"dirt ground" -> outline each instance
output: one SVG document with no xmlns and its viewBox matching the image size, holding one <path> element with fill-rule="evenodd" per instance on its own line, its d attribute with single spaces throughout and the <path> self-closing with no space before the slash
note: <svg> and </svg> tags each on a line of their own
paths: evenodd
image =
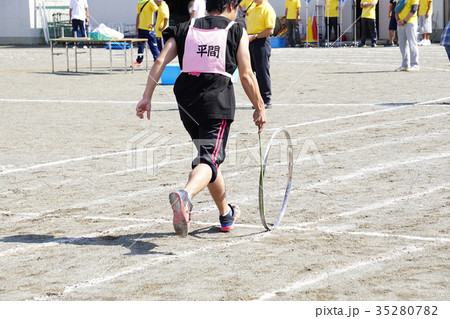
<svg viewBox="0 0 450 319">
<path fill-rule="evenodd" d="M 219 232 L 218 214 L 206 190 L 194 199 L 194 209 L 188 238 L 180 238 L 173 233 L 168 193 L 184 186 L 192 157 L 193 147 L 180 122 L 171 86 L 160 86 L 156 90 L 151 121 L 140 120 L 134 116 L 135 105 L 142 95 L 146 79 L 146 71 L 122 72 L 123 57 L 114 56 L 114 72 L 110 75 L 108 51 L 100 48 L 93 51 L 93 71 L 89 70 L 88 53 L 79 55 L 79 73 L 66 72 L 65 56 L 55 56 L 56 73 L 52 74 L 50 48 L 24 48 L 0 47 L 0 110 L 2 115 L 0 131 L 0 300 L 278 300 L 283 301 L 362 300 L 450 300 L 450 132 L 450 64 L 442 46 L 420 47 L 420 72 L 393 72 L 401 63 L 399 48 L 331 48 L 273 49 L 271 61 L 273 108 L 268 113 L 268 124 L 262 136 L 264 149 L 274 131 L 284 127 L 292 136 L 294 147 L 294 177 L 287 210 L 279 228 L 267 233 L 261 224 L 258 207 L 259 148 L 250 105 L 240 84 L 236 83 L 237 113 L 231 129 L 227 160 L 223 168 L 229 201 L 241 207 L 243 215 L 235 229 L 229 233 Z M 284 139 L 277 139 L 267 172 L 266 195 L 268 218 L 273 219 L 281 205 L 287 169 Z M 73 48 L 69 59 L 73 70 Z"/>
</svg>

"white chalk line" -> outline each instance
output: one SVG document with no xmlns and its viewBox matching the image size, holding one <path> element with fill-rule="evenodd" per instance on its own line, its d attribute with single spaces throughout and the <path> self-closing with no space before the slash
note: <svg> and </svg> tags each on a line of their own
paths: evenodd
<svg viewBox="0 0 450 319">
<path fill-rule="evenodd" d="M 32 165 L 24 168 L 9 169 L 0 172 L 0 176 L 3 175 L 28 171 L 53 166 L 57 166 L 71 163 L 102 158 L 112 156 L 132 154 L 133 153 L 159 149 L 162 147 L 173 147 L 176 145 L 184 146 L 186 145 L 190 145 L 190 141 L 186 143 L 176 144 L 164 146 L 159 146 L 155 148 L 120 151 L 100 154 L 94 155 L 90 155 L 74 158 L 39 164 Z M 403 105 L 392 107 L 388 107 L 385 109 L 360 113 L 346 116 L 339 116 L 331 118 L 306 122 L 283 126 L 285 128 L 319 124 L 322 123 L 334 121 L 338 121 L 344 119 L 367 116 L 377 114 L 377 113 L 395 111 L 407 107 L 411 107 L 412 104 Z M 437 100 L 422 102 L 423 103 L 430 103 Z M 269 130 L 275 130 L 274 128 Z"/>
<path fill-rule="evenodd" d="M 35 250 L 41 248 L 51 247 L 56 246 L 63 244 L 73 244 L 81 241 L 85 239 L 89 239 L 96 238 L 100 236 L 106 236 L 109 234 L 130 230 L 138 228 L 149 228 L 148 222 L 143 224 L 137 224 L 109 229 L 108 230 L 95 232 L 83 235 L 78 237 L 54 239 L 48 242 L 43 243 L 27 244 L 23 246 L 17 247 L 0 252 L 0 258 L 3 257 L 18 253 L 23 253 L 30 250 Z M 157 223 L 160 221 L 156 219 L 151 222 Z"/>
<path fill-rule="evenodd" d="M 123 194 L 106 197 L 78 203 L 69 206 L 56 208 L 57 209 L 50 209 L 37 212 L 22 212 L 16 213 L 6 212 L 0 213 L 2 215 L 18 215 L 23 217 L 23 218 L 15 220 L 15 222 L 23 221 L 27 219 L 34 218 L 44 217 L 49 216 L 61 216 L 57 214 L 51 215 L 53 213 L 66 210 L 80 209 L 84 209 L 88 207 L 109 205 L 113 203 L 122 203 L 122 200 L 129 200 L 135 197 L 145 195 L 160 190 L 166 189 L 166 187 L 159 187 L 157 188 L 147 189 L 135 191 Z"/>
<path fill-rule="evenodd" d="M 14 173 L 34 170 L 54 166 L 58 166 L 67 164 L 71 163 L 97 159 L 122 155 L 127 155 L 141 152 L 150 151 L 161 150 L 173 147 L 186 146 L 191 145 L 191 142 L 187 142 L 183 143 L 169 145 L 159 146 L 150 148 L 136 149 L 124 151 L 119 151 L 113 152 L 94 155 L 90 155 L 51 162 L 33 165 L 28 167 L 7 170 L 0 172 L 0 175 L 4 175 Z"/>
<path fill-rule="evenodd" d="M 317 227 L 316 230 L 326 233 L 339 234 L 359 236 L 372 237 L 390 238 L 405 239 L 411 241 L 420 241 L 431 242 L 446 243 L 450 243 L 450 237 L 426 237 L 420 236 L 404 235 L 391 233 L 369 232 L 347 231 L 341 231 L 330 229 L 323 227 Z"/>
<path fill-rule="evenodd" d="M 397 203 L 401 202 L 405 202 L 432 194 L 432 193 L 447 189 L 450 187 L 450 182 L 439 186 L 432 187 L 424 191 L 418 192 L 411 194 L 391 198 L 358 208 L 329 216 L 323 217 L 311 222 L 304 222 L 300 223 L 294 220 L 296 226 L 280 226 L 277 228 L 284 229 L 294 229 L 306 227 L 310 227 L 317 224 L 326 222 L 344 217 L 347 217 L 365 212 L 379 209 L 390 206 Z M 285 217 L 289 217 L 288 213 Z"/>
<path fill-rule="evenodd" d="M 104 275 L 82 282 L 64 287 L 62 292 L 59 296 L 61 297 L 76 290 L 87 288 L 106 282 L 113 280 L 119 277 L 141 271 L 160 263 L 187 257 L 212 250 L 222 249 L 245 243 L 253 241 L 257 241 L 269 236 L 271 236 L 269 232 L 254 235 L 250 238 L 226 242 L 221 244 L 216 244 L 191 250 L 176 253 L 176 255 L 165 256 L 150 260 L 137 266 L 129 267 L 117 273 L 110 275 L 102 274 Z M 43 296 L 37 299 L 48 299 L 48 296 Z"/>
<path fill-rule="evenodd" d="M 120 101 L 114 100 L 116 101 L 110 100 L 81 100 L 47 99 L 7 99 L 1 98 L 0 102 L 15 103 L 44 103 L 48 104 L 52 103 L 59 104 L 64 104 L 68 103 L 75 104 L 117 104 L 121 105 L 130 104 L 137 105 L 138 101 Z M 177 105 L 176 101 L 167 102 L 158 102 L 154 102 L 160 104 Z"/>
<path fill-rule="evenodd" d="M 111 275 L 94 278 L 82 283 L 66 286 L 60 296 L 68 294 L 76 290 L 87 288 L 106 282 L 108 282 L 122 276 L 127 275 L 144 270 L 159 263 L 166 262 L 175 259 L 187 257 L 200 253 L 214 249 L 226 248 L 256 240 L 269 236 L 269 232 L 255 235 L 251 238 L 203 247 L 198 249 L 179 253 L 174 256 L 165 256 L 154 259 L 146 263 L 142 263 L 138 266 L 130 267 L 117 273 Z M 369 261 L 359 262 L 355 264 L 337 269 L 332 272 L 324 273 L 313 279 L 296 282 L 280 290 L 263 294 L 258 300 L 264 300 L 274 298 L 278 292 L 289 292 L 301 289 L 305 286 L 312 285 L 336 275 L 341 274 L 346 274 L 350 271 L 354 271 L 363 267 L 369 266 L 375 263 L 383 262 L 395 259 L 402 256 L 406 253 L 416 252 L 425 249 L 425 247 L 409 246 L 400 250 L 396 250 L 387 254 L 382 254 L 370 259 Z M 425 238 L 417 236 L 405 236 L 401 235 L 377 233 L 359 232 L 346 232 L 347 234 L 384 237 L 394 237 L 426 241 L 443 242 L 445 243 L 450 242 L 450 238 Z M 48 299 L 47 295 L 38 299 Z M 332 230 L 325 230 L 328 234 Z M 344 232 L 334 232 L 339 234 Z"/>
<path fill-rule="evenodd" d="M 123 199 L 128 200 L 134 197 L 144 195 L 159 190 L 166 190 L 168 187 L 160 187 L 157 189 L 153 188 L 149 189 L 140 190 L 124 194 L 110 196 L 105 198 L 97 199 L 90 201 L 78 203 L 64 208 L 51 209 L 38 212 L 22 212 L 14 213 L 16 215 L 21 215 L 24 217 L 16 220 L 16 222 L 25 220 L 28 218 L 36 218 L 57 211 L 63 210 L 78 209 L 100 205 L 110 204 L 119 201 L 119 202 Z M 292 193 L 295 193 L 314 188 L 337 181 L 343 181 L 357 177 L 369 172 L 374 172 L 401 165 L 406 165 L 414 163 L 449 156 L 447 155 L 438 154 L 434 156 L 423 156 L 416 159 L 404 161 L 390 162 L 387 164 L 370 168 L 364 168 L 357 171 L 355 173 L 338 176 L 331 179 L 308 185 L 300 189 L 292 190 Z M 410 139 L 417 140 L 441 133 L 430 133 L 420 136 L 408 137 L 402 140 L 396 141 L 392 141 L 385 143 L 375 143 L 372 147 L 379 147 L 385 145 L 390 145 L 400 143 Z M 333 156 L 337 154 L 349 153 L 369 148 L 372 145 L 367 145 L 363 147 L 339 152 L 332 152 L 329 154 L 324 154 L 324 156 Z M 226 173 L 224 177 L 230 177 L 241 176 L 242 172 L 240 173 Z M 246 174 L 257 170 L 260 168 L 256 167 L 255 168 L 246 170 Z M 203 211 L 208 212 L 214 209 L 215 206 L 207 206 L 209 207 Z M 314 160 L 310 157 L 306 157 L 301 160 Z M 3 215 L 12 215 L 13 213 L 9 212 L 7 214 L 3 213 Z"/>
<path fill-rule="evenodd" d="M 291 190 L 292 194 L 300 193 L 303 191 L 321 187 L 330 183 L 341 182 L 356 178 L 363 177 L 365 174 L 374 173 L 399 166 L 409 165 L 425 161 L 428 161 L 445 158 L 450 156 L 450 152 L 445 153 L 440 153 L 417 157 L 404 160 L 386 162 L 375 166 L 362 168 L 352 173 L 336 176 L 326 180 L 304 186 L 300 188 Z M 18 221 L 24 220 L 28 218 L 35 218 L 47 214 L 62 210 L 77 209 L 99 205 L 111 204 L 112 202 L 116 202 L 123 199 L 128 200 L 134 197 L 144 195 L 155 191 L 154 187 L 153 189 L 148 189 L 140 190 L 124 194 L 110 196 L 105 198 L 97 199 L 91 201 L 78 203 L 67 207 L 54 209 L 45 210 L 40 212 L 32 212 L 14 213 L 17 214 L 22 214 L 24 217 Z M 236 198 L 234 199 L 241 202 L 250 200 L 249 195 L 242 198 Z M 212 210 L 216 207 L 212 205 L 203 211 L 205 212 Z M 272 194 L 272 196 L 280 196 L 284 194 L 284 190 L 283 193 Z M 166 189 L 166 187 L 162 187 L 161 189 Z"/>
<path fill-rule="evenodd" d="M 450 114 L 450 112 L 444 112 L 440 113 L 424 116 L 417 117 L 394 121 L 386 122 L 379 123 L 360 127 L 347 130 L 338 131 L 315 135 L 308 136 L 292 139 L 293 142 L 297 142 L 302 140 L 307 139 L 317 138 L 343 134 L 370 129 L 373 128 L 387 126 L 395 124 L 405 123 L 425 119 L 429 119 L 446 115 Z M 125 170 L 121 170 L 105 174 L 102 176 L 110 176 L 139 171 L 147 170 L 149 166 L 143 166 Z M 167 161 L 163 163 L 158 163 L 158 168 L 170 165 L 184 162 L 188 162 L 192 161 L 192 158 L 185 158 L 171 161 Z M 259 149 L 259 146 L 258 146 L 241 149 L 228 151 L 227 154 L 234 154 L 240 152 L 244 152 L 252 150 Z M 448 130 L 445 130 L 446 133 Z"/>
<path fill-rule="evenodd" d="M 395 124 L 405 123 L 418 120 L 432 118 L 450 114 L 450 112 L 445 112 L 424 116 L 409 118 L 397 121 L 386 122 L 364 126 L 348 130 L 344 130 L 309 136 L 293 139 L 293 141 L 298 141 L 306 139 L 324 137 L 354 132 L 384 126 L 389 126 Z M 410 140 L 419 140 L 421 139 L 448 133 L 448 130 L 444 130 L 436 133 L 431 133 L 423 135 L 411 136 L 394 141 L 376 143 L 353 149 L 344 151 L 331 152 L 322 154 L 322 157 L 333 156 L 339 154 L 364 150 L 376 147 L 382 147 L 406 142 Z M 137 152 L 144 151 L 162 150 L 173 147 L 186 146 L 192 146 L 191 142 L 165 146 L 160 146 L 152 148 L 133 150 Z M 117 171 L 100 175 L 103 176 L 110 176 L 139 171 L 147 170 L 148 166 L 139 167 L 130 169 Z M 161 163 L 157 168 L 168 165 L 192 160 L 192 157 L 183 159 Z M 297 159 L 296 164 L 300 161 L 313 160 L 311 156 L 306 156 Z M 240 149 L 237 152 L 250 151 L 258 148 L 258 146 Z M 239 176 L 240 172 L 226 174 L 226 177 Z M 103 154 L 103 157 L 115 155 L 121 155 L 116 153 Z M 41 188 L 43 185 L 32 188 L 28 188 L 23 190 L 32 190 Z M 10 194 L 10 191 L 0 193 L 0 195 L 5 195 Z M 231 154 L 236 152 L 232 150 L 226 153 Z M 84 158 L 80 158 L 80 160 L 84 160 Z"/>
<path fill-rule="evenodd" d="M 323 273 L 313 278 L 305 280 L 297 281 L 281 289 L 262 294 L 257 300 L 269 300 L 276 297 L 279 293 L 290 293 L 301 290 L 306 287 L 315 285 L 321 282 L 340 275 L 346 275 L 351 272 L 352 273 L 358 272 L 360 274 L 363 272 L 371 272 L 369 267 L 379 263 L 383 263 L 397 259 L 409 254 L 422 251 L 432 245 L 426 245 L 421 247 L 414 246 L 410 246 L 394 250 L 388 253 L 380 254 L 365 261 L 358 262 L 347 266 L 336 269 L 330 272 Z"/>
<path fill-rule="evenodd" d="M 112 104 L 125 105 L 129 104 L 136 105 L 140 101 L 124 101 L 96 100 L 69 100 L 47 99 L 0 99 L 0 102 L 11 103 L 34 103 L 57 104 L 63 104 L 67 103 L 76 104 Z M 319 107 L 326 106 L 333 106 L 337 107 L 342 106 L 379 106 L 379 104 L 371 103 L 359 103 L 355 104 L 337 103 L 324 103 L 320 104 L 308 103 L 291 103 L 287 104 L 279 103 L 274 103 L 273 106 L 282 106 L 286 105 L 295 106 L 315 106 Z M 177 101 L 152 101 L 152 104 L 157 105 L 169 105 L 178 106 Z M 237 102 L 235 106 L 252 106 L 251 102 Z"/>
<path fill-rule="evenodd" d="M 309 222 L 299 223 L 295 221 L 296 225 L 292 226 L 280 226 L 276 229 L 283 230 L 314 230 L 327 231 L 326 228 L 312 228 L 310 226 L 349 216 L 390 206 L 399 202 L 403 202 L 425 196 L 450 187 L 450 183 L 442 185 L 431 188 L 425 191 L 398 197 L 392 198 L 361 207 L 351 211 L 348 211 L 318 219 L 313 222 Z M 72 215 L 70 219 L 96 220 L 137 222 L 140 224 L 115 228 L 82 236 L 81 238 L 89 238 L 134 228 L 141 228 L 150 223 L 172 223 L 168 220 L 159 218 L 158 219 L 150 218 L 152 219 L 101 216 L 94 216 Z M 70 243 L 70 240 L 56 240 L 54 242 L 41 244 L 29 245 L 24 246 L 7 250 L 0 253 L 0 257 L 20 252 L 24 252 L 30 249 L 34 249 L 58 245 L 60 241 L 63 243 Z M 242 227 L 261 228 L 261 226 L 246 224 L 237 224 L 237 227 Z M 208 223 L 197 221 L 192 221 L 193 224 L 212 226 L 217 224 Z M 46 217 L 60 217 L 58 214 L 46 215 Z M 436 241 L 449 241 L 444 238 L 435 238 Z M 413 239 L 413 237 L 403 237 L 407 239 Z M 72 242 L 80 239 L 74 238 Z M 334 232 L 339 233 L 342 231 L 335 231 Z M 419 240 L 420 236 L 415 238 Z M 389 237 L 389 234 L 384 235 Z"/>
<path fill-rule="evenodd" d="M 214 246 L 204 247 L 197 250 L 183 253 L 173 256 L 160 258 L 156 260 L 151 261 L 145 265 L 141 265 L 136 267 L 132 267 L 110 276 L 103 276 L 93 279 L 81 284 L 76 284 L 65 288 L 63 294 L 67 294 L 74 290 L 81 288 L 88 287 L 108 281 L 112 280 L 118 277 L 142 270 L 157 263 L 180 257 L 186 257 L 198 253 L 212 249 L 220 248 L 221 245 L 212 245 Z M 148 227 L 148 224 L 142 224 L 120 227 L 102 232 L 98 232 L 82 236 L 82 238 L 60 239 L 50 243 L 38 244 L 30 246 L 16 248 L 0 253 L 0 257 L 18 252 L 22 252 L 29 249 L 34 249 L 62 244 L 68 244 L 88 238 L 97 237 L 97 236 L 135 228 L 143 228 Z M 317 227 L 313 229 L 309 228 L 295 227 L 280 227 L 277 229 L 316 230 L 324 232 L 344 233 L 361 236 L 395 237 L 413 240 L 444 242 L 450 242 L 450 238 L 426 238 L 419 236 L 409 236 L 392 234 L 388 234 L 372 232 L 350 232 L 334 231 L 331 229 Z M 87 216 L 86 219 L 117 220 L 126 220 L 143 222 L 147 222 L 143 219 L 127 218 L 116 218 L 96 216 Z M 370 210 L 378 208 L 382 205 L 392 204 L 400 200 L 394 199 L 375 206 L 370 204 L 365 210 Z M 443 187 L 437 187 L 424 192 L 414 194 L 414 198 L 431 193 Z M 171 223 L 162 219 L 148 219 L 148 222 L 157 223 Z M 255 240 L 254 236 L 253 238 L 232 243 L 233 245 Z M 255 225 L 238 225 L 238 227 L 250 227 L 255 228 Z M 192 222 L 205 225 L 215 225 L 210 223 Z M 341 269 L 342 273 L 348 271 L 347 269 Z M 231 246 L 230 243 L 225 243 L 224 246 Z M 348 216 L 349 212 L 341 214 Z M 356 211 L 363 212 L 362 208 Z M 449 187 L 448 183 L 445 187 Z M 264 234 L 256 236 L 263 236 Z M 409 196 L 411 199 L 413 196 Z"/>
<path fill-rule="evenodd" d="M 377 62 L 371 61 L 352 62 L 344 61 L 339 61 L 336 59 L 331 60 L 325 59 L 327 60 L 288 60 L 276 61 L 278 60 L 272 61 L 271 59 L 271 63 L 283 63 L 302 64 L 319 63 L 317 62 L 325 63 L 329 63 L 345 65 L 350 65 L 357 66 L 368 65 L 372 67 L 377 66 L 377 67 L 390 68 L 389 70 L 384 70 L 387 72 L 394 72 L 395 70 L 401 63 L 395 64 L 375 63 Z M 421 65 L 419 69 L 426 70 L 430 70 L 444 72 L 450 72 L 450 70 L 442 68 L 425 66 Z M 374 70 L 367 70 L 366 73 L 372 73 Z M 333 71 L 333 73 L 338 73 L 342 71 Z M 359 71 L 354 71 L 357 72 Z"/>
</svg>

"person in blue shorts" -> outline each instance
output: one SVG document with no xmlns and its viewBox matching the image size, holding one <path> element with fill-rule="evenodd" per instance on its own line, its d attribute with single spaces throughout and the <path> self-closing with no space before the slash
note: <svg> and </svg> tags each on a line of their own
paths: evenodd
<svg viewBox="0 0 450 319">
<path fill-rule="evenodd" d="M 185 188 L 169 193 L 169 201 L 173 211 L 173 225 L 176 233 L 182 236 L 187 236 L 193 207 L 192 201 L 195 196 L 204 189 L 208 189 L 219 211 L 220 230 L 226 232 L 231 230 L 241 213 L 239 207 L 228 203 L 225 190 L 225 184 L 221 169 L 225 156 L 225 150 L 230 129 L 235 113 L 235 99 L 232 76 L 238 66 L 241 83 L 255 110 L 253 114 L 253 123 L 259 127 L 259 134 L 266 123 L 264 103 L 259 92 L 258 83 L 252 71 L 250 60 L 248 35 L 243 25 L 234 22 L 238 10 L 239 0 L 206 0 L 207 16 L 170 27 L 163 31 L 165 46 L 151 69 L 143 96 L 136 108 L 136 114 L 139 118 L 150 117 L 152 95 L 166 65 L 177 56 L 182 70 L 174 85 L 174 91 L 179 108 L 179 112 L 182 123 L 196 146 L 198 153 L 193 163 Z"/>
<path fill-rule="evenodd" d="M 395 32 L 396 34 L 397 28 L 397 22 L 395 14 L 395 9 L 397 1 L 398 0 L 389 0 L 390 2 L 388 13 L 389 17 L 389 40 L 390 41 L 385 44 L 386 47 L 390 47 L 394 46 Z"/>
<path fill-rule="evenodd" d="M 441 38 L 440 45 L 445 47 L 445 49 L 449 59 L 450 61 L 450 21 L 449 21 L 446 26 L 441 36 Z"/>
</svg>

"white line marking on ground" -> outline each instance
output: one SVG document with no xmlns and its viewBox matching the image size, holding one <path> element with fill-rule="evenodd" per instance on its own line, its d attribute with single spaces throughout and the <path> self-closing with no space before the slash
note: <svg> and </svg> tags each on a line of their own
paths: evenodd
<svg viewBox="0 0 450 319">
<path fill-rule="evenodd" d="M 56 245 L 74 242 L 83 238 L 92 238 L 101 235 L 111 234 L 115 232 L 136 228 L 143 228 L 148 227 L 148 223 L 172 223 L 172 221 L 159 218 L 146 219 L 142 218 L 115 217 L 101 216 L 93 216 L 71 215 L 70 219 L 103 220 L 137 222 L 141 224 L 121 227 L 110 229 L 81 236 L 79 238 L 65 239 L 57 239 L 50 243 L 36 244 L 24 246 L 7 250 L 0 252 L 0 257 L 5 256 L 19 252 L 24 252 L 28 250 L 34 250 L 38 248 L 56 246 Z M 398 202 L 402 202 L 425 196 L 440 190 L 446 189 L 450 187 L 450 183 L 437 186 L 424 191 L 399 197 L 392 198 L 361 207 L 357 209 L 321 218 L 313 222 L 298 223 L 294 226 L 278 226 L 276 230 L 295 230 L 299 231 L 312 230 L 327 231 L 327 228 L 321 227 L 311 228 L 310 226 L 342 217 L 345 217 L 385 207 L 392 205 Z M 263 229 L 261 225 L 237 224 L 236 227 L 246 227 Z M 208 226 L 213 226 L 217 224 L 194 221 L 191 223 Z M 404 237 L 407 239 L 425 240 L 417 237 Z M 60 217 L 58 214 L 46 215 L 46 217 Z M 436 238 L 435 241 L 448 241 L 444 238 Z M 401 235 L 393 235 L 387 234 L 384 236 L 396 236 L 401 237 Z M 339 231 L 334 231 L 338 233 Z"/>
<path fill-rule="evenodd" d="M 370 266 L 375 264 L 389 261 L 397 259 L 409 254 L 419 252 L 425 249 L 428 246 L 419 247 L 413 246 L 409 246 L 401 249 L 397 249 L 388 253 L 378 255 L 367 261 L 363 261 L 333 270 L 333 271 L 321 274 L 313 278 L 295 282 L 281 289 L 265 293 L 258 298 L 259 301 L 272 299 L 280 293 L 289 293 L 301 290 L 306 287 L 310 286 L 339 275 L 344 275 L 350 272 L 355 273 L 355 271 L 362 272 L 366 272 L 370 271 Z"/>
<path fill-rule="evenodd" d="M 18 253 L 22 253 L 31 250 L 35 250 L 40 248 L 57 246 L 61 244 L 72 244 L 83 240 L 89 238 L 95 238 L 99 236 L 106 236 L 109 234 L 116 233 L 120 231 L 125 231 L 138 228 L 149 228 L 148 222 L 144 224 L 138 224 L 114 228 L 99 232 L 95 232 L 77 237 L 55 239 L 48 242 L 37 244 L 26 244 L 26 245 L 10 249 L 0 252 L 0 258 L 10 255 Z"/>
<path fill-rule="evenodd" d="M 404 235 L 388 233 L 370 232 L 346 231 L 341 231 L 335 230 L 325 227 L 318 227 L 314 229 L 327 233 L 338 234 L 350 235 L 361 236 L 372 237 L 393 238 L 404 239 L 414 241 L 427 241 L 431 242 L 450 243 L 450 237 L 426 237 L 418 236 Z"/>
<path fill-rule="evenodd" d="M 368 205 L 349 211 L 344 212 L 326 217 L 320 218 L 313 222 L 309 222 L 297 223 L 295 227 L 308 227 L 312 225 L 329 221 L 343 217 L 346 217 L 364 212 L 382 208 L 393 204 L 398 202 L 407 201 L 417 198 L 422 197 L 441 190 L 447 189 L 450 187 L 450 183 L 439 185 L 440 186 L 433 187 L 424 191 L 406 195 L 404 196 L 395 197 Z M 288 226 L 279 226 L 280 229 L 285 228 L 291 228 Z"/>
<path fill-rule="evenodd" d="M 405 119 L 397 121 L 384 122 L 360 127 L 347 130 L 336 131 L 332 132 L 315 135 L 305 136 L 295 139 L 293 139 L 293 142 L 297 142 L 306 139 L 318 138 L 323 137 L 348 133 L 365 130 L 378 127 L 387 126 L 394 124 L 406 123 L 412 121 L 424 119 L 428 119 L 450 114 L 450 111 L 441 113 L 418 117 Z M 143 166 L 130 169 L 117 171 L 105 174 L 102 176 L 110 176 L 139 171 L 146 170 L 148 169 L 148 166 Z M 380 146 L 385 146 L 403 142 L 409 140 L 416 140 L 421 138 L 421 136 L 410 136 L 399 141 L 391 141 L 377 144 Z M 172 161 L 168 161 L 160 164 L 158 164 L 158 168 L 166 166 L 183 162 L 187 162 L 192 161 L 192 158 L 185 158 Z M 252 150 L 259 149 L 259 145 L 254 147 L 249 147 L 244 149 L 232 150 L 228 151 L 227 154 L 232 154 L 240 152 L 244 152 Z M 361 148 L 355 150 L 360 150 L 367 149 L 372 147 L 370 144 Z M 335 155 L 336 151 L 331 153 L 322 154 L 321 153 L 322 157 L 329 155 Z M 226 176 L 230 176 L 242 174 L 242 172 L 236 172 Z M 437 134 L 441 134 L 448 132 L 448 129 L 440 133 L 431 133 L 432 135 Z M 346 152 L 350 152 L 353 150 L 345 151 Z M 423 136 L 431 136 L 427 134 Z"/>
<path fill-rule="evenodd" d="M 311 184 L 305 186 L 291 191 L 291 194 L 297 193 L 301 193 L 302 191 L 321 187 L 330 183 L 346 181 L 355 178 L 363 177 L 365 174 L 378 172 L 398 166 L 414 164 L 419 162 L 428 161 L 445 158 L 450 156 L 450 152 L 448 153 L 444 153 L 432 154 L 403 160 L 387 162 L 371 167 L 365 167 L 352 173 L 336 176 L 326 180 Z M 109 204 L 114 201 L 124 199 L 128 199 L 155 191 L 155 189 L 146 189 L 137 191 L 94 200 L 87 202 L 83 202 L 63 208 L 51 209 L 39 212 L 16 213 L 19 214 L 26 214 L 35 218 L 61 209 L 70 209 L 81 208 L 89 206 Z M 235 198 L 239 201 L 244 201 L 250 199 L 249 195 L 241 198 Z M 208 211 L 215 208 L 211 206 L 204 211 Z M 272 195 L 275 196 L 284 194 L 284 189 L 281 193 Z"/>
<path fill-rule="evenodd" d="M 271 236 L 269 232 L 254 235 L 250 238 L 226 242 L 221 244 L 216 244 L 192 250 L 179 252 L 175 255 L 160 257 L 141 264 L 136 266 L 126 268 L 126 269 L 111 275 L 105 275 L 110 270 L 111 266 L 100 276 L 86 281 L 68 286 L 66 286 L 60 296 L 68 294 L 76 290 L 87 288 L 106 282 L 113 280 L 119 277 L 140 271 L 142 271 L 150 267 L 163 262 L 167 262 L 171 260 L 188 257 L 193 255 L 212 250 L 222 249 L 252 241 L 257 241 L 269 236 Z M 37 299 L 48 299 L 46 295 Z"/>
<path fill-rule="evenodd" d="M 113 152 L 94 155 L 90 155 L 74 158 L 39 164 L 32 165 L 28 167 L 22 168 L 12 169 L 0 172 L 0 176 L 3 175 L 22 172 L 43 168 L 53 166 L 63 165 L 68 163 L 77 162 L 113 156 L 130 154 L 136 152 L 141 152 L 151 150 L 154 148 L 148 149 L 142 149 L 123 151 Z M 346 116 L 339 116 L 331 118 L 318 120 L 307 122 L 300 123 L 284 126 L 285 128 L 302 126 L 311 125 L 351 118 L 364 116 L 371 115 L 383 112 L 388 112 L 393 111 L 410 106 L 412 104 L 403 105 L 394 107 L 390 107 L 380 110 L 365 112 L 360 113 Z M 174 145 L 190 145 L 190 142 L 185 143 L 163 146 L 165 147 L 174 147 Z M 422 102 L 419 104 L 425 104 L 433 102 L 431 100 L 426 102 Z M 154 149 L 160 149 L 162 146 L 160 146 Z"/>
</svg>

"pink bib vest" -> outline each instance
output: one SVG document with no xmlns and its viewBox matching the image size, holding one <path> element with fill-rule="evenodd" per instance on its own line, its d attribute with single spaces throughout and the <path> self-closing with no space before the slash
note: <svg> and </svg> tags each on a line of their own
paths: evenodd
<svg viewBox="0 0 450 319">
<path fill-rule="evenodd" d="M 194 23 L 195 19 L 192 19 L 188 30 L 185 45 L 185 49 L 183 59 L 183 69 L 181 72 L 192 74 L 197 76 L 201 73 L 213 73 L 225 75 L 231 78 L 233 76 L 226 72 L 226 52 L 228 32 L 231 27 L 235 22 L 231 21 L 225 29 L 219 29 L 217 28 L 208 30 L 204 29 L 195 28 Z"/>
</svg>

